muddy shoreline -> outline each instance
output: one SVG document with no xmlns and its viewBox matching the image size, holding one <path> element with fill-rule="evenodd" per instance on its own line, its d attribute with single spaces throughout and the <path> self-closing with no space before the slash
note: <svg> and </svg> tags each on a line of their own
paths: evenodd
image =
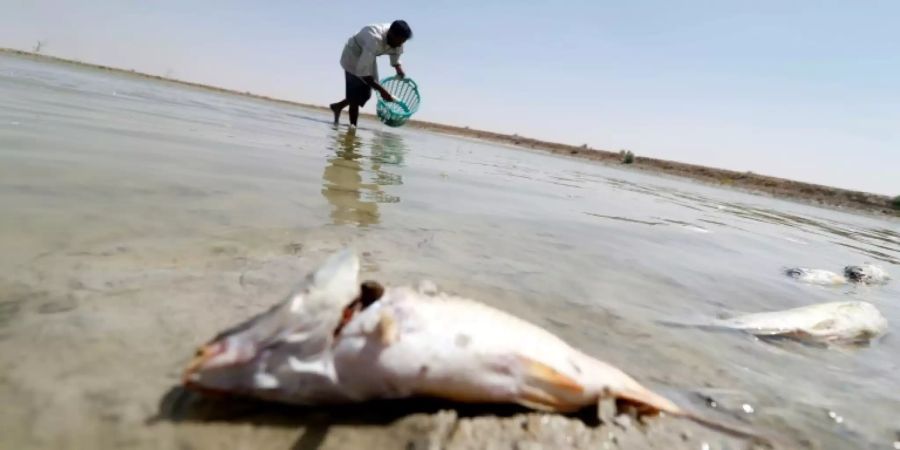
<svg viewBox="0 0 900 450">
<path fill-rule="evenodd" d="M 743 172 L 639 156 L 635 156 L 633 164 L 622 164 L 622 157 L 618 152 L 546 141 L 525 137 L 423 121 L 410 120 L 408 126 L 444 134 L 478 139 L 608 164 L 612 164 L 636 170 L 685 178 L 709 184 L 821 206 L 863 212 L 880 216 L 900 217 L 900 206 L 889 196 L 820 185 L 748 172 Z M 0 54 L 10 54 L 122 73 L 149 79 L 174 83 L 222 93 L 234 94 L 291 105 L 328 111 L 326 106 L 297 102 L 191 82 L 128 70 L 17 50 L 0 48 Z M 363 113 L 363 117 L 376 118 L 373 114 Z"/>
</svg>

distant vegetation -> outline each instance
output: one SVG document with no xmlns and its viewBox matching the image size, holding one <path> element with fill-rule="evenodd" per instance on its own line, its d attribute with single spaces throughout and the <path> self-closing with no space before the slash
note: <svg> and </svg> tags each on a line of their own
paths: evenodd
<svg viewBox="0 0 900 450">
<path fill-rule="evenodd" d="M 896 210 L 900 210 L 900 194 L 892 199 L 892 207 Z"/>
<path fill-rule="evenodd" d="M 621 151 L 620 149 L 620 154 L 621 160 L 623 164 L 632 164 L 634 161 L 635 156 L 634 153 L 628 150 L 622 149 Z"/>
</svg>

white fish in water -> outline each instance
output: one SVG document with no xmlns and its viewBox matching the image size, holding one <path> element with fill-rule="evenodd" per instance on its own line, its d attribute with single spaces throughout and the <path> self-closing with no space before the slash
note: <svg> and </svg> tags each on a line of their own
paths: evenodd
<svg viewBox="0 0 900 450">
<path fill-rule="evenodd" d="M 799 267 L 786 269 L 785 274 L 800 281 L 811 284 L 828 286 L 831 285 L 842 285 L 850 283 L 871 284 L 883 284 L 887 283 L 890 277 L 884 269 L 878 266 L 870 264 L 865 264 L 858 266 L 845 266 L 843 275 L 826 270 L 818 269 L 812 269 Z"/>
<path fill-rule="evenodd" d="M 713 326 L 739 330 L 759 336 L 791 338 L 805 342 L 825 344 L 855 344 L 866 343 L 884 334 L 887 330 L 887 320 L 873 304 L 860 301 L 844 301 L 818 304 L 780 311 L 750 314 L 715 321 Z"/>
<path fill-rule="evenodd" d="M 312 336 L 307 341 L 286 339 L 292 334 L 278 330 L 291 328 L 290 324 L 307 322 L 302 313 L 277 306 L 264 314 L 275 317 L 259 318 L 220 335 L 202 348 L 184 373 L 185 386 L 198 390 L 230 393 L 295 404 L 316 405 L 419 396 L 442 398 L 458 402 L 513 403 L 540 410 L 571 412 L 590 406 L 608 405 L 607 399 L 632 407 L 643 414 L 665 413 L 685 417 L 720 430 L 744 436 L 754 435 L 695 416 L 664 397 L 650 391 L 620 369 L 585 354 L 544 329 L 496 309 L 468 299 L 437 293 L 435 288 L 366 288 L 364 284 L 356 301 L 345 296 L 345 290 L 335 291 L 345 302 L 345 318 L 329 335 L 334 341 Z M 256 323 L 277 322 L 287 327 L 256 329 Z"/>
<path fill-rule="evenodd" d="M 785 269 L 785 274 L 790 277 L 806 283 L 818 285 L 841 285 L 849 283 L 846 277 L 830 271 L 818 269 L 798 268 Z"/>
<path fill-rule="evenodd" d="M 846 266 L 844 269 L 844 273 L 848 280 L 861 283 L 870 284 L 886 284 L 890 279 L 889 274 L 882 268 L 878 266 L 870 264 L 864 264 L 860 266 Z"/>
</svg>

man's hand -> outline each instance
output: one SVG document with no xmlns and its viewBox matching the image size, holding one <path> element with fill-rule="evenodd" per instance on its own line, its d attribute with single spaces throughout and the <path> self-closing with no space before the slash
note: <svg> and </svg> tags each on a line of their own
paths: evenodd
<svg viewBox="0 0 900 450">
<path fill-rule="evenodd" d="M 396 65 L 398 66 L 394 66 L 398 78 L 403 79 L 406 77 L 405 73 L 400 65 Z"/>
<path fill-rule="evenodd" d="M 394 98 L 386 89 L 382 88 L 380 92 L 381 96 L 385 102 L 394 102 L 395 100 Z"/>
<path fill-rule="evenodd" d="M 393 96 L 371 76 L 364 76 L 362 78 L 365 83 L 373 89 L 377 90 L 381 96 L 384 101 L 390 102 L 394 102 L 395 100 Z"/>
</svg>

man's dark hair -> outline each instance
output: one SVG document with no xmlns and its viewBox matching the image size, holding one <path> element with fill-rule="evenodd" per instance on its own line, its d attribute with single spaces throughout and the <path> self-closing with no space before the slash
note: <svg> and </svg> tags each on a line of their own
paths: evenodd
<svg viewBox="0 0 900 450">
<path fill-rule="evenodd" d="M 396 36 L 405 40 L 409 40 L 413 38 L 413 33 L 406 21 L 402 20 L 396 20 L 390 25 L 389 32 Z"/>
</svg>

